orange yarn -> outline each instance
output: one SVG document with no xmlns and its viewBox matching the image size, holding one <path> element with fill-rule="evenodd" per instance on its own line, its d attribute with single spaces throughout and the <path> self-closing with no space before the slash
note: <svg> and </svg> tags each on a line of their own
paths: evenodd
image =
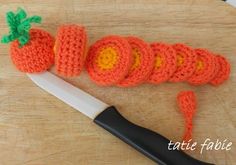
<svg viewBox="0 0 236 165">
<path fill-rule="evenodd" d="M 177 64 L 176 53 L 172 46 L 168 45 L 164 43 L 152 43 L 151 46 L 155 56 L 155 62 L 154 67 L 150 76 L 147 81 L 154 84 L 159 84 L 168 80 L 173 73 L 175 72 Z"/>
<path fill-rule="evenodd" d="M 217 73 L 214 78 L 210 81 L 210 85 L 211 84 L 215 86 L 222 84 L 223 82 L 229 78 L 230 70 L 230 65 L 228 61 L 223 57 L 219 55 L 216 56 L 216 57 L 218 65 L 219 68 Z"/>
<path fill-rule="evenodd" d="M 85 60 L 86 51 L 87 39 L 87 35 L 84 27 L 77 25 L 63 25 L 58 28 L 55 45 L 55 60 L 56 70 L 58 74 L 69 77 L 72 76 L 78 76 L 81 72 L 83 68 Z"/>
<path fill-rule="evenodd" d="M 171 82 L 179 82 L 187 80 L 194 72 L 196 68 L 196 63 L 197 57 L 193 49 L 186 45 L 178 43 L 179 44 L 174 44 L 173 47 L 175 49 L 177 56 L 177 68 L 176 70 L 169 80 Z"/>
<path fill-rule="evenodd" d="M 17 69 L 23 72 L 30 73 L 36 73 L 45 71 L 51 67 L 53 65 L 54 61 L 53 47 L 54 41 L 53 37 L 47 32 L 43 30 L 39 29 L 31 29 L 29 35 L 30 33 L 30 38 L 29 42 L 25 45 L 21 47 L 20 46 L 18 41 L 16 40 L 11 43 L 10 50 L 11 58 Z"/>
<path fill-rule="evenodd" d="M 108 36 L 101 39 L 94 43 L 89 49 L 88 55 L 86 61 L 86 68 L 89 75 L 91 79 L 97 83 L 97 84 L 105 86 L 112 85 L 117 83 L 124 79 L 124 78 L 128 73 L 133 61 L 133 57 L 131 54 L 131 48 L 127 40 L 119 36 Z"/>
<path fill-rule="evenodd" d="M 149 44 L 146 43 L 142 40 L 136 37 L 128 37 L 126 38 L 130 45 L 132 49 L 132 53 L 134 60 L 133 64 L 130 69 L 128 75 L 120 82 L 117 85 L 121 87 L 126 87 L 135 86 L 144 82 L 148 77 L 151 73 L 152 69 L 154 65 L 154 55 L 151 48 L 150 48 Z"/>
<path fill-rule="evenodd" d="M 192 140 L 192 131 L 193 125 L 192 123 L 193 117 L 196 111 L 196 106 L 197 102 L 196 101 L 196 97 L 193 91 L 182 91 L 178 94 L 177 98 L 177 102 L 181 112 L 183 113 L 185 120 L 185 129 L 186 127 L 185 133 L 183 139 L 185 142 L 190 140 L 191 138 Z"/>
<path fill-rule="evenodd" d="M 208 50 L 204 49 L 195 49 L 195 52 L 197 56 L 197 64 L 196 69 L 193 75 L 187 80 L 190 84 L 195 85 L 200 85 L 208 83 L 215 75 L 216 74 L 215 70 L 217 70 L 218 65 L 216 65 L 216 57 L 211 53 Z"/>
</svg>

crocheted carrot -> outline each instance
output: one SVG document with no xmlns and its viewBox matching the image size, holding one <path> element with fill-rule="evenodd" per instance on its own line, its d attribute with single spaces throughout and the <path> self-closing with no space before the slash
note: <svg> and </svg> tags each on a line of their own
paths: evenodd
<svg viewBox="0 0 236 165">
<path fill-rule="evenodd" d="M 192 139 L 192 131 L 193 125 L 192 123 L 193 117 L 196 111 L 196 99 L 195 95 L 193 91 L 181 91 L 177 96 L 177 102 L 181 112 L 182 112 L 185 118 L 185 126 L 186 128 L 185 133 L 183 139 L 186 142 Z"/>
<path fill-rule="evenodd" d="M 83 68 L 85 60 L 86 51 L 87 45 L 87 35 L 85 31 L 85 28 L 81 26 L 72 24 L 73 25 L 63 25 L 58 28 L 57 32 L 55 45 L 54 49 L 55 53 L 55 64 L 57 73 L 63 76 L 68 76 L 66 77 L 74 76 L 78 76 L 81 72 Z"/>
<path fill-rule="evenodd" d="M 54 40 L 52 36 L 47 32 L 40 29 L 31 29 L 31 23 L 41 23 L 41 17 L 37 16 L 27 17 L 26 12 L 22 9 L 18 9 L 17 13 L 9 12 L 6 15 L 6 20 L 8 24 L 9 28 L 9 35 L 3 36 L 1 42 L 3 43 L 7 43 L 11 42 L 10 48 L 10 52 L 11 58 L 17 69 L 23 72 L 31 73 L 40 72 L 47 70 L 53 64 L 54 60 L 53 50 Z"/>
</svg>

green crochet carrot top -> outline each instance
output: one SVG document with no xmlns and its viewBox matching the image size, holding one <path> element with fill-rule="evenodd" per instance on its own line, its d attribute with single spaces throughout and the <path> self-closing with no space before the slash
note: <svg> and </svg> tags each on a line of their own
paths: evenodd
<svg viewBox="0 0 236 165">
<path fill-rule="evenodd" d="M 41 18 L 40 16 L 36 16 L 28 17 L 27 19 L 27 15 L 26 13 L 23 9 L 19 8 L 16 13 L 14 13 L 11 11 L 6 13 L 6 21 L 9 27 L 9 35 L 4 35 L 1 40 L 2 43 L 8 43 L 15 40 L 18 40 L 20 44 L 20 48 L 21 47 L 28 43 L 30 39 L 29 31 L 31 28 L 31 23 L 41 23 Z"/>
</svg>

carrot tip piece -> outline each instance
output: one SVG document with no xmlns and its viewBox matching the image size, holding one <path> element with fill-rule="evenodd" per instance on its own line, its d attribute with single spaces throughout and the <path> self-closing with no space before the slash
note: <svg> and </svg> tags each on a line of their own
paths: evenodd
<svg viewBox="0 0 236 165">
<path fill-rule="evenodd" d="M 193 125 L 192 120 L 194 115 L 196 111 L 196 106 L 197 102 L 196 101 L 196 97 L 193 91 L 181 91 L 177 96 L 177 100 L 180 110 L 183 114 L 185 119 L 185 132 L 183 137 L 184 141 L 188 141 L 188 140 L 192 139 L 192 131 Z"/>
</svg>

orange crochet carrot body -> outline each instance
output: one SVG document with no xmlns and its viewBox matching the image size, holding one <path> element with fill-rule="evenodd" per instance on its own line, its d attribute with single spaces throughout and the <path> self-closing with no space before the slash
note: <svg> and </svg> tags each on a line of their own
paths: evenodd
<svg viewBox="0 0 236 165">
<path fill-rule="evenodd" d="M 155 61 L 153 70 L 147 81 L 154 84 L 159 84 L 168 80 L 172 75 L 175 71 L 177 66 L 177 59 L 175 50 L 170 45 L 163 43 L 153 43 L 152 42 L 151 47 L 155 56 Z"/>
<path fill-rule="evenodd" d="M 183 113 L 185 120 L 185 133 L 183 139 L 186 142 L 192 139 L 192 134 L 193 122 L 192 122 L 194 114 L 196 113 L 196 104 L 197 104 L 195 95 L 193 91 L 183 91 L 179 93 L 177 97 L 177 102 L 181 112 Z"/>
<path fill-rule="evenodd" d="M 128 37 L 126 38 L 130 45 L 132 50 L 132 55 L 134 59 L 133 63 L 129 71 L 129 72 L 122 81 L 117 84 L 118 86 L 122 87 L 126 87 L 135 86 L 140 84 L 144 82 L 148 77 L 151 73 L 152 69 L 154 65 L 154 55 L 152 50 L 149 45 L 142 40 L 136 37 Z"/>
<path fill-rule="evenodd" d="M 131 54 L 131 48 L 128 42 L 125 38 L 118 36 L 113 35 L 111 36 L 107 36 L 99 40 L 92 45 L 89 50 L 86 60 L 86 68 L 89 75 L 92 80 L 98 84 L 104 86 L 114 85 L 124 79 L 124 78 L 127 74 L 131 66 L 133 61 L 133 57 Z"/>
<path fill-rule="evenodd" d="M 36 73 L 45 71 L 53 65 L 54 61 L 54 57 L 53 50 L 54 40 L 52 36 L 47 32 L 40 29 L 30 29 L 31 26 L 30 23 L 39 23 L 41 20 L 41 18 L 37 16 L 32 16 L 34 17 L 27 18 L 24 10 L 20 9 L 19 8 L 18 13 L 14 14 L 13 12 L 7 12 L 7 20 L 10 30 L 9 35 L 2 38 L 2 43 L 7 43 L 11 42 L 10 50 L 11 58 L 17 69 L 23 72 L 32 73 Z"/>
<path fill-rule="evenodd" d="M 63 25 L 58 28 L 55 45 L 54 49 L 55 51 L 55 64 L 57 73 L 63 76 L 68 76 L 66 77 L 74 76 L 78 76 L 81 72 L 83 68 L 85 60 L 87 44 L 87 35 L 84 27 L 77 25 Z"/>
</svg>

